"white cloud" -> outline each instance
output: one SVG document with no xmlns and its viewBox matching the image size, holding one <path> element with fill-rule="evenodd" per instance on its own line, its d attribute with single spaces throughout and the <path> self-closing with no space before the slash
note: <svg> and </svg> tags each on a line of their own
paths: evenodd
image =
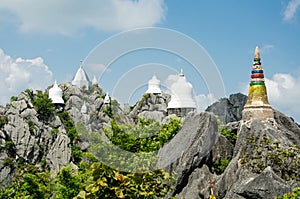
<svg viewBox="0 0 300 199">
<path fill-rule="evenodd" d="M 217 100 L 213 94 L 206 94 L 208 95 L 202 94 L 200 94 L 195 97 L 197 104 L 197 110 L 200 112 L 204 111 L 207 107 L 211 105 L 215 102 L 217 101 Z"/>
<path fill-rule="evenodd" d="M 91 74 L 100 74 L 104 72 L 108 72 L 107 73 L 111 72 L 111 69 L 104 65 L 105 64 L 90 63 L 91 64 L 87 64 L 87 66 L 86 66 Z"/>
<path fill-rule="evenodd" d="M 299 101 L 300 95 L 300 75 L 297 77 L 293 76 L 289 74 L 278 73 L 273 75 L 271 79 L 265 78 L 266 85 L 268 94 L 268 98 L 270 103 L 272 107 L 282 112 L 287 115 L 293 117 L 299 124 L 300 122 L 300 99 Z M 242 86 L 242 90 L 244 94 L 248 95 L 248 83 Z"/>
<path fill-rule="evenodd" d="M 293 20 L 296 14 L 297 10 L 300 5 L 300 0 L 291 0 L 288 4 L 284 12 L 284 20 L 289 21 Z"/>
<path fill-rule="evenodd" d="M 8 55 L 5 54 L 1 48 L 0 50 L 0 78 L 1 82 L 0 87 L 0 103 L 4 104 L 8 102 L 11 96 L 16 95 L 21 91 L 26 90 L 24 89 L 30 88 L 34 90 L 38 89 L 42 90 L 52 83 L 52 72 L 48 68 L 48 66 L 44 64 L 43 59 L 40 57 L 33 59 L 26 59 L 20 58 L 14 59 Z"/>
<path fill-rule="evenodd" d="M 266 84 L 268 91 L 268 95 L 271 105 L 278 109 L 284 113 L 293 116 L 299 123 L 300 121 L 300 99 L 299 101 L 300 93 L 300 76 L 298 77 L 293 77 L 292 75 L 288 74 L 283 74 L 280 73 L 273 75 L 272 79 L 266 79 Z"/>
<path fill-rule="evenodd" d="M 59 0 L 46 0 L 42 1 L 38 0 L 28 0 L 24 1 L 14 0 L 1 0 L 0 5 L 0 9 L 10 12 L 16 16 L 19 20 L 19 27 L 21 31 L 28 32 L 42 32 L 46 33 L 71 34 L 85 28 L 91 27 L 99 30 L 112 31 L 117 31 L 140 27 L 153 26 L 161 22 L 164 17 L 166 9 L 163 0 L 97 0 L 81 1 Z"/>
</svg>

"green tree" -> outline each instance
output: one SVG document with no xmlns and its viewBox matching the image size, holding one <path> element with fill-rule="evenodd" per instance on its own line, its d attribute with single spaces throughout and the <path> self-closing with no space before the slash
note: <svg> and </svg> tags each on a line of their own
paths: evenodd
<svg viewBox="0 0 300 199">
<path fill-rule="evenodd" d="M 56 192 L 56 198 L 59 199 L 67 199 L 75 197 L 79 192 L 82 184 L 81 181 L 81 177 L 78 173 L 78 171 L 73 169 L 69 166 L 61 169 L 57 176 L 56 187 L 57 187 Z"/>
<path fill-rule="evenodd" d="M 54 105 L 52 104 L 52 100 L 47 97 L 49 96 L 45 93 L 40 92 L 38 93 L 37 93 L 33 100 L 33 104 L 38 114 L 39 114 L 40 118 L 45 120 L 49 119 L 52 114 L 54 113 L 55 109 Z"/>
</svg>

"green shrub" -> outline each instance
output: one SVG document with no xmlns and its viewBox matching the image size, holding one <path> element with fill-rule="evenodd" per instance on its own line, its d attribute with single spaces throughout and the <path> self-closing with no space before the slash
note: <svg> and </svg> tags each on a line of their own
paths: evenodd
<svg viewBox="0 0 300 199">
<path fill-rule="evenodd" d="M 75 163 L 79 163 L 81 160 L 83 156 L 83 152 L 81 150 L 79 146 L 74 145 L 72 146 L 71 147 L 71 151 L 72 157 Z"/>
<path fill-rule="evenodd" d="M 75 141 L 78 137 L 78 133 L 75 126 L 74 126 L 73 122 L 71 118 L 67 112 L 61 112 L 57 113 L 60 119 L 64 125 L 67 130 L 67 134 L 70 139 L 70 140 L 72 144 L 74 140 Z"/>
<path fill-rule="evenodd" d="M 69 166 L 61 169 L 58 174 L 56 184 L 57 189 L 56 194 L 56 198 L 63 199 L 69 199 L 74 197 L 79 193 L 81 186 L 82 182 L 81 181 L 81 177 L 77 175 L 78 173 Z"/>
<path fill-rule="evenodd" d="M 6 116 L 0 116 L 0 128 L 3 128 L 5 125 L 6 124 L 8 123 L 8 117 Z"/>
<path fill-rule="evenodd" d="M 300 187 L 296 187 L 293 192 L 287 193 L 283 195 L 285 196 L 281 197 L 275 197 L 275 199 L 299 199 L 300 197 Z"/>
<path fill-rule="evenodd" d="M 160 148 L 169 140 L 176 134 L 181 127 L 181 120 L 177 118 L 171 118 L 169 123 L 161 125 L 157 122 L 153 120 L 144 120 L 143 118 L 139 118 L 139 121 L 137 125 L 133 124 L 129 124 L 119 125 L 115 120 L 111 120 L 111 129 L 106 129 L 105 131 L 107 136 L 108 136 L 112 143 L 127 151 L 134 152 L 151 152 L 156 151 Z"/>
<path fill-rule="evenodd" d="M 6 166 L 10 166 L 14 164 L 14 160 L 16 159 L 10 157 L 6 157 L 3 161 L 3 165 Z"/>
<path fill-rule="evenodd" d="M 46 93 L 44 94 L 40 92 L 38 93 L 37 93 L 33 100 L 33 104 L 37 112 L 40 116 L 41 119 L 49 119 L 49 117 L 53 114 L 55 110 L 55 106 L 52 104 L 52 100 L 48 98 L 48 95 Z"/>
<path fill-rule="evenodd" d="M 230 162 L 230 159 L 226 158 L 221 158 L 221 159 L 214 162 L 212 166 L 212 171 L 216 173 L 218 175 L 222 174 L 225 170 Z"/>
<path fill-rule="evenodd" d="M 224 127 L 220 127 L 219 129 L 219 133 L 226 137 L 233 145 L 235 145 L 237 138 L 237 137 L 236 133 L 235 133 L 232 131 Z"/>
<path fill-rule="evenodd" d="M 53 128 L 51 131 L 52 134 L 56 134 L 60 131 L 56 128 Z"/>
<path fill-rule="evenodd" d="M 10 102 L 13 102 L 18 100 L 18 97 L 17 96 L 13 96 L 10 98 Z"/>
<path fill-rule="evenodd" d="M 283 148 L 280 144 L 280 142 L 274 141 L 270 139 L 264 134 L 261 139 L 253 137 L 249 138 L 246 143 L 248 147 L 247 151 L 251 151 L 251 155 L 247 153 L 242 156 L 242 163 L 251 171 L 255 173 L 260 173 L 268 166 L 272 167 L 275 173 L 283 179 L 287 181 L 292 180 L 300 181 L 300 175 L 299 177 L 300 169 L 300 149 L 296 146 L 292 146 Z"/>
<path fill-rule="evenodd" d="M 76 199 L 89 198 L 122 198 L 127 199 L 135 198 L 152 199 L 165 196 L 171 188 L 170 184 L 173 179 L 170 175 L 162 170 L 159 170 L 142 173 L 123 173 L 106 166 L 100 163 L 95 163 L 91 165 L 91 173 L 92 180 L 84 184 L 82 189 L 77 196 Z"/>
<path fill-rule="evenodd" d="M 11 141 L 5 141 L 5 147 L 8 151 L 12 151 L 14 148 L 14 143 Z"/>
<path fill-rule="evenodd" d="M 34 124 L 32 120 L 27 120 L 27 125 L 28 123 L 30 133 L 33 135 L 35 130 L 36 129 Z"/>
</svg>

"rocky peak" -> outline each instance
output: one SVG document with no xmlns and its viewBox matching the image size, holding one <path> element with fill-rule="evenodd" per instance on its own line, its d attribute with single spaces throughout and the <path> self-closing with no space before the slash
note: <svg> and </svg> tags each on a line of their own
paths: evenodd
<svg viewBox="0 0 300 199">
<path fill-rule="evenodd" d="M 242 119 L 242 111 L 247 100 L 247 96 L 243 94 L 239 93 L 235 94 L 233 94 L 228 97 L 230 98 L 222 98 L 218 101 L 209 106 L 208 107 L 205 111 L 211 112 L 215 115 L 216 115 L 219 120 L 222 124 L 226 124 L 230 122 L 233 122 L 238 121 Z"/>
</svg>

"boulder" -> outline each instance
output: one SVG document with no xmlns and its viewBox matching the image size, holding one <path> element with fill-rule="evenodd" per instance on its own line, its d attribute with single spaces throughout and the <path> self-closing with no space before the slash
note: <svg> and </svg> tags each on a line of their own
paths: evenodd
<svg viewBox="0 0 300 199">
<path fill-rule="evenodd" d="M 213 114 L 206 112 L 201 113 L 190 113 L 185 120 L 180 131 L 173 137 L 171 141 L 166 144 L 159 150 L 158 155 L 157 168 L 163 168 L 167 171 L 172 172 L 173 170 L 176 174 L 176 188 L 175 193 L 180 193 L 181 191 L 187 184 L 189 175 L 197 168 L 202 166 L 204 157 L 211 151 L 217 141 L 219 137 L 218 130 L 217 121 Z"/>
<path fill-rule="evenodd" d="M 179 194 L 176 195 L 176 199 L 177 198 L 198 199 L 209 198 L 210 192 L 209 182 L 214 178 L 212 174 L 210 173 L 209 168 L 205 165 L 204 165 L 200 168 L 196 168 L 191 174 L 188 178 L 188 183 Z"/>
<path fill-rule="evenodd" d="M 230 187 L 229 191 L 223 199 L 239 198 L 246 199 L 272 199 L 277 196 L 281 196 L 285 193 L 291 192 L 293 188 L 292 188 L 291 184 L 287 183 L 274 173 L 271 167 L 267 167 L 261 174 L 254 174 L 246 170 L 242 169 L 239 174 L 238 180 Z"/>
</svg>

